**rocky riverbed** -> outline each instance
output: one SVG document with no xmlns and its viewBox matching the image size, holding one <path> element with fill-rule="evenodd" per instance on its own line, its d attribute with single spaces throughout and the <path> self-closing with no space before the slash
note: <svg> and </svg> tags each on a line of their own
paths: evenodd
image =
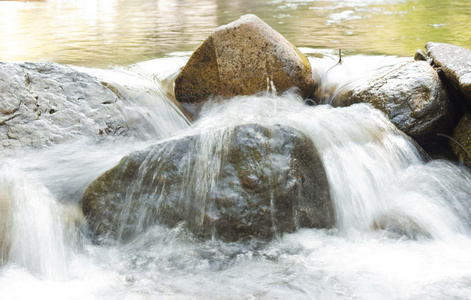
<svg viewBox="0 0 471 300">
<path fill-rule="evenodd" d="M 83 207 L 95 236 L 130 239 L 137 225 L 142 230 L 157 221 L 173 226 L 181 220 L 192 225 L 196 234 L 207 237 L 215 234 L 232 241 L 252 237 L 270 238 L 277 229 L 271 223 L 284 224 L 277 230 L 290 232 L 301 227 L 330 228 L 335 224 L 324 171 L 313 150 L 298 149 L 305 139 L 302 134 L 283 128 L 248 127 L 229 130 L 221 151 L 211 150 L 210 156 L 224 156 L 217 167 L 223 171 L 202 179 L 211 186 L 207 201 L 212 204 L 209 210 L 198 210 L 205 205 L 189 202 L 185 217 L 174 209 L 189 199 L 206 199 L 193 194 L 178 194 L 175 187 L 184 183 L 190 187 L 204 183 L 187 178 L 197 171 L 194 164 L 202 154 L 198 145 L 206 143 L 202 135 L 177 137 L 166 143 L 160 143 L 144 152 L 130 154 L 117 166 L 92 183 L 84 197 Z M 332 90 L 327 98 L 320 79 L 311 73 L 318 68 L 293 45 L 256 16 L 248 15 L 230 24 L 217 29 L 192 55 L 175 80 L 175 98 L 184 105 L 197 121 L 201 108 L 239 95 L 297 93 L 308 104 L 324 105 L 347 106 L 357 103 L 368 103 L 385 114 L 394 125 L 432 155 L 450 157 L 449 145 L 456 159 L 471 167 L 471 131 L 470 115 L 471 83 L 471 50 L 447 44 L 427 43 L 427 56 L 392 66 L 367 78 Z M 66 142 L 78 136 L 98 137 L 115 136 L 129 136 L 144 140 L 157 136 L 157 132 L 142 132 L 137 128 L 152 128 L 147 115 L 126 104 L 126 97 L 118 87 L 70 67 L 51 63 L 0 63 L 0 145 L 5 149 L 42 148 Z M 279 170 L 266 169 L 267 160 L 271 162 L 282 152 L 285 163 L 276 165 Z M 140 203 L 150 210 L 144 214 L 134 203 Z M 281 187 L 279 199 L 268 193 Z M 280 214 L 273 215 L 273 204 L 280 208 Z M 315 205 L 305 202 L 313 196 Z M 232 222 L 220 222 L 232 216 Z M 120 191 L 121 179 L 126 190 Z"/>
</svg>

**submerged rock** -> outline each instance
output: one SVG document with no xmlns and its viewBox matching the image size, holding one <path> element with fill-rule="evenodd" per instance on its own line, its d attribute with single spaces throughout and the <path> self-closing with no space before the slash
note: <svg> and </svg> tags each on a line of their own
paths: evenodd
<svg viewBox="0 0 471 300">
<path fill-rule="evenodd" d="M 239 19 L 214 31 L 193 54 L 175 81 L 175 95 L 178 101 L 185 103 L 192 103 L 196 104 L 204 101 L 212 95 L 217 96 L 229 97 L 239 95 L 250 95 L 258 92 L 276 89 L 276 91 L 282 92 L 293 87 L 299 88 L 303 96 L 307 97 L 315 87 L 315 83 L 312 77 L 310 64 L 306 57 L 293 45 L 280 34 L 254 15 L 245 15 Z"/>
<path fill-rule="evenodd" d="M 351 91 L 342 93 L 343 100 L 336 102 L 345 105 L 353 103 L 371 103 L 374 107 L 383 111 L 396 126 L 427 149 L 427 144 L 433 143 L 438 133 L 445 134 L 450 134 L 452 129 L 454 117 L 454 111 L 445 89 L 437 73 L 426 61 L 412 61 L 391 70 L 382 76 L 355 87 Z"/>
<path fill-rule="evenodd" d="M 13 148 L 25 146 L 41 147 L 50 144 L 63 142 L 77 135 L 95 136 L 100 135 L 141 135 L 137 131 L 133 131 L 133 126 L 146 121 L 124 106 L 118 96 L 91 76 L 74 70 L 68 67 L 53 63 L 14 63 L 0 62 L 0 147 Z"/>
<path fill-rule="evenodd" d="M 260 125 L 239 125 L 232 129 L 169 140 L 123 158 L 119 164 L 91 183 L 83 197 L 83 209 L 95 238 L 108 237 L 124 241 L 131 239 L 150 226 L 157 223 L 173 227 L 183 221 L 195 235 L 206 238 L 215 237 L 228 241 L 246 240 L 251 238 L 270 239 L 278 234 L 295 231 L 298 227 L 319 228 L 330 228 L 334 223 L 334 215 L 326 175 L 320 158 L 312 142 L 291 128 L 278 126 L 264 127 Z"/>
<path fill-rule="evenodd" d="M 392 238 L 399 238 L 404 237 L 415 240 L 421 238 L 432 238 L 429 232 L 415 221 L 409 217 L 396 213 L 391 213 L 378 216 L 372 225 L 372 229 L 377 230 L 382 230 L 386 231 L 387 235 Z"/>
<path fill-rule="evenodd" d="M 453 152 L 457 158 L 465 163 L 469 167 L 471 167 L 471 112 L 466 112 L 458 124 L 453 133 L 453 139 L 450 140 L 450 144 Z"/>
<path fill-rule="evenodd" d="M 468 108 L 471 107 L 471 51 L 462 47 L 443 43 L 434 43 L 430 42 L 425 45 L 428 52 L 428 55 L 432 60 L 433 65 L 441 71 L 448 82 L 464 96 L 466 102 L 462 105 Z"/>
</svg>

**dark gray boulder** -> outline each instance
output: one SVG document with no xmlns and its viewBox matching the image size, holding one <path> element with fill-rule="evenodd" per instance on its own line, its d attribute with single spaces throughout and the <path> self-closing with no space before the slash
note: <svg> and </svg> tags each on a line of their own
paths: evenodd
<svg viewBox="0 0 471 300">
<path fill-rule="evenodd" d="M 216 237 L 228 241 L 246 240 L 253 238 L 267 240 L 285 232 L 292 232 L 301 227 L 316 228 L 331 228 L 334 224 L 334 215 L 326 175 L 320 158 L 312 142 L 298 132 L 288 127 L 248 124 L 229 129 L 168 140 L 140 152 L 133 153 L 125 158 L 116 166 L 91 183 L 83 197 L 82 207 L 95 238 L 106 237 L 123 241 L 129 240 L 150 226 L 157 223 L 172 227 L 183 221 L 195 235 L 205 238 Z"/>
<path fill-rule="evenodd" d="M 369 103 L 386 114 L 391 121 L 402 131 L 424 146 L 435 141 L 437 134 L 450 134 L 453 126 L 455 112 L 444 87 L 437 73 L 426 61 L 413 61 L 394 68 L 374 79 L 353 87 L 351 90 L 343 92 L 338 102 L 347 105 L 354 103 Z"/>
<path fill-rule="evenodd" d="M 436 43 L 430 42 L 426 44 L 426 48 L 434 66 L 442 72 L 447 82 L 451 84 L 453 88 L 460 92 L 463 96 L 465 103 L 461 103 L 460 107 L 471 108 L 471 50 L 458 46 L 442 43 Z"/>
<path fill-rule="evenodd" d="M 68 67 L 53 63 L 16 63 L 0 62 L 0 147 L 11 148 L 26 146 L 41 147 L 46 145 L 64 142 L 76 136 L 123 135 L 139 136 L 141 133 L 133 129 L 146 120 L 126 107 L 118 96 L 91 76 Z"/>
</svg>

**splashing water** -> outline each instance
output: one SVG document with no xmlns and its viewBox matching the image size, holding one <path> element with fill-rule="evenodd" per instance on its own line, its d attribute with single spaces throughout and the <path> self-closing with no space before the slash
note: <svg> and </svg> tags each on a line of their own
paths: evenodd
<svg viewBox="0 0 471 300">
<path fill-rule="evenodd" d="M 67 230 L 65 216 L 66 208 L 60 206 L 46 188 L 29 179 L 14 163 L 7 161 L 0 161 L 0 259 L 0 263 L 13 263 L 25 268 L 42 277 L 63 280 L 67 275 L 67 239 L 72 237 L 66 237 Z M 73 214 L 68 217 L 74 218 Z"/>
<path fill-rule="evenodd" d="M 367 82 L 372 79 L 381 77 L 385 73 L 389 71 L 394 67 L 398 67 L 412 60 L 409 58 L 390 56 L 368 56 L 364 55 L 346 56 L 342 56 L 340 61 L 341 50 L 337 53 L 331 50 L 322 50 L 306 48 L 301 48 L 309 57 L 310 62 L 313 67 L 313 76 L 319 84 L 314 97 L 319 100 L 319 103 L 337 106 L 346 106 L 346 103 L 342 103 L 342 93 L 351 90 L 355 87 Z"/>
<path fill-rule="evenodd" d="M 153 126 L 150 128 L 142 128 L 142 131 L 148 133 L 149 138 L 164 138 L 184 129 L 188 128 L 190 122 L 189 115 L 182 112 L 180 103 L 175 98 L 173 92 L 173 81 L 176 77 L 182 66 L 186 63 L 186 59 L 181 57 L 172 57 L 170 58 L 153 60 L 140 63 L 127 68 L 120 67 L 106 70 L 102 69 L 76 68 L 80 71 L 85 71 L 97 77 L 103 83 L 113 90 L 125 101 L 126 105 L 133 108 Z M 159 70 L 158 74 L 153 73 L 152 70 Z"/>
<path fill-rule="evenodd" d="M 244 123 L 258 123 L 264 125 L 280 124 L 290 126 L 303 133 L 313 141 L 321 156 L 328 178 L 337 217 L 337 227 L 341 230 L 350 230 L 369 231 L 376 217 L 393 212 L 401 212 L 423 222 L 425 227 L 429 228 L 433 237 L 446 237 L 451 231 L 465 233 L 468 227 L 455 213 L 462 211 L 459 207 L 470 200 L 471 192 L 467 188 L 471 184 L 469 172 L 446 163 L 426 163 L 426 158 L 412 141 L 395 128 L 383 114 L 368 105 L 359 104 L 346 108 L 336 108 L 326 105 L 307 108 L 297 96 L 287 94 L 282 97 L 271 96 L 257 97 L 238 97 L 226 103 L 207 105 L 202 117 L 193 130 L 198 131 L 209 131 Z M 444 172 L 451 174 L 447 177 L 457 182 L 450 183 L 440 175 Z M 420 213 L 427 207 L 427 214 Z M 469 204 L 465 210 L 469 211 Z"/>
<path fill-rule="evenodd" d="M 430 161 L 413 142 L 394 127 L 383 114 L 365 103 L 336 109 L 330 105 L 306 106 L 298 96 L 288 93 L 278 96 L 270 95 L 235 97 L 226 101 L 206 103 L 197 122 L 189 127 L 183 115 L 169 113 L 169 127 L 164 128 L 156 135 L 175 140 L 189 135 L 205 136 L 194 150 L 203 153 L 209 148 L 223 147 L 223 131 L 244 124 L 255 123 L 268 126 L 279 124 L 293 128 L 315 143 L 325 168 L 336 213 L 336 225 L 334 230 L 303 229 L 265 244 L 255 240 L 244 243 L 228 243 L 217 240 L 202 241 L 194 238 L 184 223 L 172 228 L 154 225 L 128 243 L 109 246 L 97 246 L 81 236 L 76 226 L 68 226 L 64 204 L 58 203 L 57 196 L 68 198 L 67 190 L 81 191 L 80 187 L 117 162 L 122 155 L 148 145 L 149 141 L 124 140 L 104 147 L 100 144 L 85 147 L 80 143 L 25 152 L 0 165 L 0 240 L 2 244 L 0 276 L 0 299 L 27 299 L 33 297 L 56 299 L 219 299 L 277 299 L 286 298 L 309 299 L 467 299 L 471 292 L 471 235 L 471 175 L 468 169 L 442 160 Z M 203 195 L 210 190 L 218 168 L 211 156 L 202 157 L 194 169 L 203 184 L 197 194 Z M 154 101 L 170 101 L 164 93 L 157 97 L 149 97 Z M 162 81 L 155 81 L 160 90 L 167 89 Z M 112 77 L 121 88 L 127 88 L 117 77 Z M 346 77 L 336 77 L 337 82 L 347 81 Z M 402 231 L 393 226 L 410 226 Z M 131 88 L 139 93 L 138 83 Z M 93 167 L 93 159 L 100 161 Z M 79 167 L 82 160 L 85 168 Z"/>
</svg>

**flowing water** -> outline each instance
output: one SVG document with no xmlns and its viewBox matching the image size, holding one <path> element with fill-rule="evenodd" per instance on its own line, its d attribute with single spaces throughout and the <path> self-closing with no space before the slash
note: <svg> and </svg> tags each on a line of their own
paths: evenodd
<svg viewBox="0 0 471 300">
<path fill-rule="evenodd" d="M 383 54 L 410 54 L 430 39 L 471 46 L 469 23 L 469 1 L 317 1 L 313 0 L 239 1 L 102 1 L 0 2 L 1 27 L 0 52 L 5 60 L 46 60 L 82 65 L 77 68 L 111 84 L 133 101 L 130 105 L 151 117 L 153 127 L 146 139 L 113 138 L 99 139 L 78 137 L 70 142 L 42 149 L 23 149 L 16 152 L 0 152 L 0 299 L 376 299 L 470 299 L 471 293 L 471 174 L 467 168 L 445 160 L 431 160 L 388 121 L 382 113 L 363 103 L 344 108 L 328 106 L 342 87 L 360 82 L 390 66 L 409 60 Z M 92 180 L 119 162 L 126 154 L 168 139 L 197 134 L 212 138 L 211 143 L 222 146 L 221 130 L 248 123 L 290 125 L 315 143 L 325 168 L 335 209 L 336 225 L 332 230 L 303 229 L 268 242 L 255 241 L 230 243 L 215 239 L 204 241 L 195 238 L 183 223 L 171 228 L 155 225 L 126 243 L 95 245 L 91 241 L 79 207 L 82 194 Z M 225 102 L 210 103 L 203 108 L 197 121 L 192 123 L 170 99 L 172 80 L 189 57 L 190 52 L 174 52 L 193 50 L 215 26 L 229 22 L 245 12 L 257 13 L 301 48 L 315 67 L 314 74 L 322 83 L 325 105 L 307 106 L 298 96 L 291 94 L 236 97 Z M 405 231 L 381 231 L 381 221 L 391 217 L 407 221 L 411 228 Z M 338 66 L 337 50 L 319 49 L 340 47 L 360 52 L 381 53 L 375 56 L 347 55 Z M 95 67 L 116 64 L 103 70 Z M 204 170 L 210 179 L 212 169 Z"/>
<path fill-rule="evenodd" d="M 150 111 L 165 122 L 158 124 L 161 137 L 145 140 L 114 139 L 100 140 L 79 138 L 75 141 L 40 150 L 28 149 L 6 154 L 1 160 L 0 197 L 0 236 L 4 240 L 1 254 L 0 285 L 0 299 L 25 299 L 36 298 L 63 299 L 298 299 L 467 299 L 471 293 L 471 204 L 471 174 L 468 169 L 443 160 L 430 160 L 378 111 L 364 104 L 343 108 L 334 108 L 329 105 L 307 106 L 298 96 L 290 94 L 236 97 L 226 102 L 208 104 L 204 107 L 198 120 L 192 126 L 168 101 L 165 92 L 179 68 L 188 57 L 172 57 L 111 70 L 83 69 L 118 86 L 121 92 L 136 95 L 151 90 L 152 100 L 164 103 L 157 111 L 139 97 L 135 97 L 138 108 Z M 265 125 L 282 124 L 294 128 L 313 141 L 321 156 L 328 178 L 336 213 L 336 226 L 330 230 L 303 229 L 268 242 L 227 243 L 217 239 L 202 241 L 193 236 L 183 223 L 172 229 L 157 225 L 138 235 L 131 242 L 98 246 L 90 242 L 78 205 L 85 188 L 99 174 L 117 164 L 122 156 L 166 138 L 205 133 L 214 145 L 222 143 L 220 130 L 249 122 Z M 353 56 L 345 57 L 342 66 L 336 65 L 335 51 L 304 49 L 319 66 L 317 73 L 326 85 L 341 86 L 362 78 L 389 65 L 404 63 L 402 58 Z M 417 227 L 418 235 L 380 230 L 376 225 L 383 216 L 396 216 L 410 220 Z M 353 65 L 370 63 L 362 75 Z M 149 75 L 156 65 L 160 65 L 161 73 Z M 329 79 L 330 70 L 336 73 L 335 79 Z"/>
</svg>

